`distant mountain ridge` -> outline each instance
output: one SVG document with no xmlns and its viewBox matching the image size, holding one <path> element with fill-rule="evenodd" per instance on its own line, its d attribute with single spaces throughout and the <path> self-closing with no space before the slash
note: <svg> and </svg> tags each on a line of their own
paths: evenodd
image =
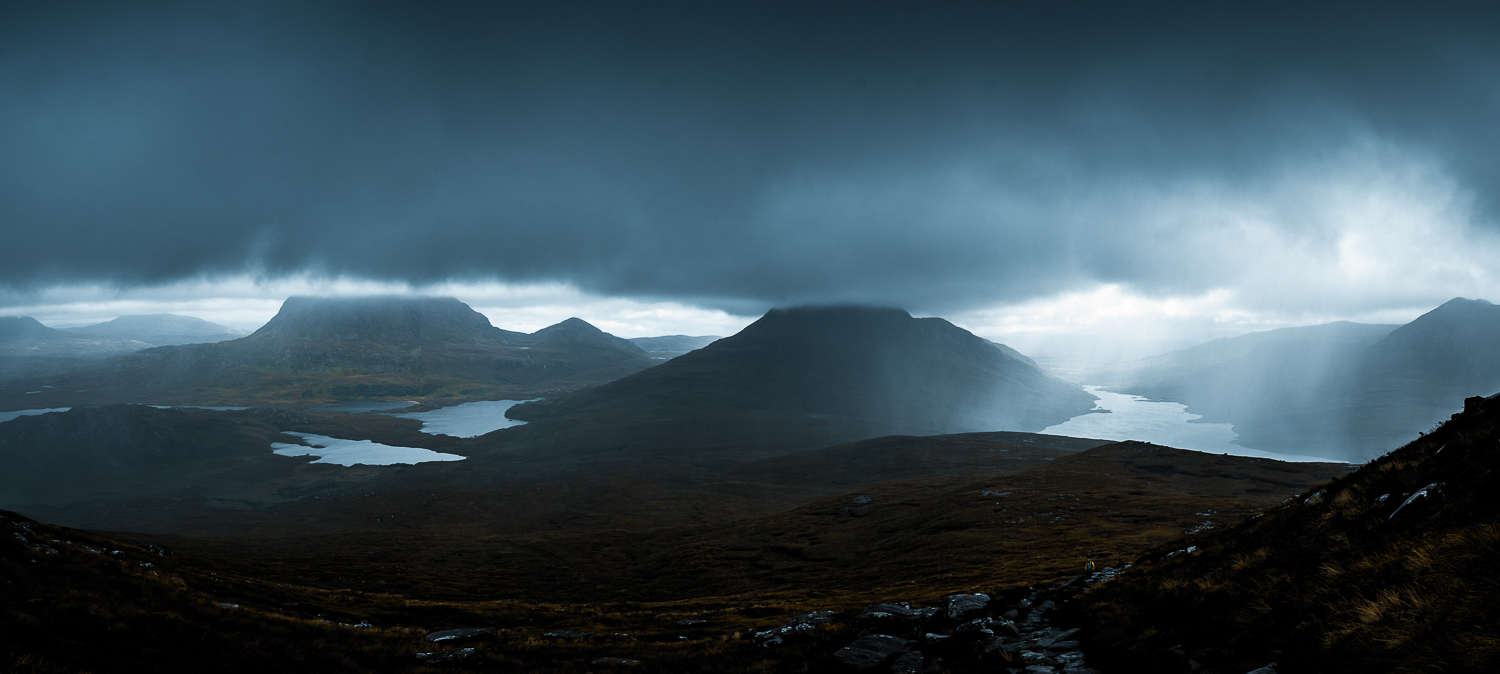
<svg viewBox="0 0 1500 674">
<path fill-rule="evenodd" d="M 110 321 L 87 326 L 65 328 L 65 332 L 78 336 L 115 338 L 136 340 L 155 346 L 221 341 L 247 335 L 246 331 L 217 324 L 198 318 L 173 314 L 153 314 L 149 315 L 124 315 Z"/>
<path fill-rule="evenodd" d="M 526 336 L 493 327 L 486 318 L 455 298 L 416 298 L 385 296 L 330 299 L 326 298 L 294 296 L 287 299 L 273 318 L 249 337 L 255 340 L 283 339 L 338 342 L 363 342 L 407 349 L 468 344 L 509 345 L 509 339 Z"/>
<path fill-rule="evenodd" d="M 216 343 L 158 347 L 114 358 L 104 365 L 42 382 L 55 388 L 22 401 L 6 401 L 0 391 L 0 404 L 55 407 L 130 401 L 180 404 L 301 403 L 343 398 L 422 397 L 494 398 L 511 395 L 531 397 L 555 389 L 565 390 L 617 378 L 651 366 L 656 362 L 629 342 L 600 331 L 575 318 L 530 335 L 494 328 L 485 317 L 454 298 L 400 297 L 326 298 L 292 297 L 271 321 L 249 336 Z"/>
<path fill-rule="evenodd" d="M 1409 441 L 1444 418 L 1467 397 L 1500 392 L 1500 355 L 1493 346 L 1500 342 L 1500 308 L 1487 301 L 1455 298 L 1403 326 L 1336 323 L 1258 333 L 1217 341 L 1132 364 L 1094 375 L 1114 390 L 1184 403 L 1207 421 L 1234 423 L 1241 444 L 1264 450 L 1362 460 Z"/>
<path fill-rule="evenodd" d="M 633 338 L 628 340 L 654 357 L 670 359 L 703 347 L 722 338 L 718 336 L 701 336 L 672 335 L 664 336 Z"/>
<path fill-rule="evenodd" d="M 149 343 L 121 337 L 102 337 L 79 335 L 45 326 L 31 317 L 0 317 L 0 381 L 30 376 L 61 372 L 84 367 L 98 363 L 109 357 L 150 347 Z"/>
<path fill-rule="evenodd" d="M 593 448 L 642 442 L 667 446 L 811 447 L 892 434 L 921 435 L 970 431 L 1037 430 L 1088 411 L 1095 400 L 1077 386 L 1048 375 L 1021 353 L 980 338 L 939 318 L 915 319 L 902 310 L 861 307 L 805 307 L 773 310 L 741 332 L 637 374 L 577 394 L 512 408 L 509 416 L 537 423 L 515 430 L 520 437 L 554 433 L 563 441 Z"/>
</svg>

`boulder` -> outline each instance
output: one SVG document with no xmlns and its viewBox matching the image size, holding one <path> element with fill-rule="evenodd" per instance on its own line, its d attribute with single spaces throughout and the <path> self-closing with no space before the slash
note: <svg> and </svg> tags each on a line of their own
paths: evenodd
<svg viewBox="0 0 1500 674">
<path fill-rule="evenodd" d="M 908 619 L 919 619 L 925 616 L 921 610 L 915 610 L 903 604 L 883 603 L 879 603 L 870 605 L 860 617 L 872 614 L 881 614 L 881 617 L 894 617 Z"/>
<path fill-rule="evenodd" d="M 459 628 L 429 633 L 424 637 L 426 641 L 435 642 L 445 642 L 456 643 L 462 641 L 471 640 L 485 636 L 491 633 L 490 629 L 480 628 Z"/>
<path fill-rule="evenodd" d="M 894 674 L 919 674 L 922 670 L 924 662 L 924 657 L 922 652 L 918 650 L 914 650 L 901 654 L 892 665 L 891 670 Z"/>
<path fill-rule="evenodd" d="M 438 664 L 462 662 L 476 657 L 478 653 L 477 648 L 465 648 L 459 649 L 420 653 L 416 654 L 416 658 L 426 664 Z"/>
<path fill-rule="evenodd" d="M 544 633 L 544 637 L 552 638 L 573 639 L 581 639 L 595 636 L 594 632 L 555 631 Z"/>
<path fill-rule="evenodd" d="M 1079 629 L 1072 629 L 1064 631 L 1056 631 L 1055 628 L 1052 632 L 1037 640 L 1038 645 L 1044 647 L 1050 646 L 1057 642 L 1069 639 L 1078 633 Z"/>
<path fill-rule="evenodd" d="M 836 659 L 861 671 L 876 667 L 884 663 L 893 656 L 904 653 L 910 648 L 911 642 L 905 639 L 886 635 L 869 635 L 859 639 L 835 653 Z"/>
<path fill-rule="evenodd" d="M 781 627 L 756 633 L 751 640 L 758 645 L 765 647 L 779 645 L 790 639 L 809 637 L 816 632 L 816 625 L 829 622 L 835 614 L 833 611 L 819 611 L 800 615 L 792 618 Z"/>
<path fill-rule="evenodd" d="M 1428 485 L 1409 497 L 1388 517 L 1388 522 L 1404 511 L 1409 513 L 1436 505 L 1445 496 L 1443 491 L 1445 484 L 1441 482 L 1437 482 Z"/>
<path fill-rule="evenodd" d="M 987 595 L 979 592 L 974 594 L 960 594 L 950 595 L 944 598 L 945 604 L 945 615 L 948 619 L 957 621 L 983 610 L 988 604 L 991 598 Z"/>
</svg>

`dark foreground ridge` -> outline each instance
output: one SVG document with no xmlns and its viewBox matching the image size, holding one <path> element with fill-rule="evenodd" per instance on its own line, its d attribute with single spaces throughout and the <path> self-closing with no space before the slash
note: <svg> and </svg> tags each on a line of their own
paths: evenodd
<svg viewBox="0 0 1500 674">
<path fill-rule="evenodd" d="M 1494 571 L 1500 533 L 1500 398 L 1468 398 L 1464 411 L 1423 437 L 1371 462 L 1355 472 L 1313 488 L 1238 526 L 1191 536 L 1144 556 L 1133 573 L 1087 594 L 1067 610 L 1067 620 L 1083 628 L 1083 642 L 1093 661 L 1108 671 L 1202 672 L 1240 674 L 1275 661 L 1278 674 L 1302 672 L 1500 672 L 1500 589 Z"/>
</svg>

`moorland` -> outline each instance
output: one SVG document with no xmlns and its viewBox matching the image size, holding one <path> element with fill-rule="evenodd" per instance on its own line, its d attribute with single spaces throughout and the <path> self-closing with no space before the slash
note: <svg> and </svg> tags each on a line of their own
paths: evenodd
<svg viewBox="0 0 1500 674">
<path fill-rule="evenodd" d="M 1340 444 L 1327 463 L 1295 463 L 1037 432 L 1090 409 L 1093 397 L 1017 352 L 945 322 L 888 309 L 837 307 L 780 309 L 724 340 L 623 341 L 576 319 L 530 334 L 501 330 L 455 299 L 293 299 L 259 332 L 233 340 L 155 347 L 0 382 L 0 407 L 73 408 L 0 422 L 1 526 L 0 662 L 17 671 L 438 671 L 997 671 L 1249 671 L 1275 661 L 1280 671 L 1486 671 L 1498 651 L 1482 629 L 1495 590 L 1475 567 L 1493 545 L 1487 523 L 1497 401 L 1471 396 L 1395 451 L 1377 438 L 1353 453 Z M 1152 360 L 1160 382 L 1278 352 L 1305 366 L 1320 352 L 1366 382 L 1392 376 L 1400 349 L 1412 354 L 1401 377 L 1445 382 L 1445 367 L 1483 346 L 1488 303 L 1450 303 L 1408 326 L 1340 326 L 1205 345 Z M 413 417 L 329 410 L 330 401 L 411 401 L 420 410 L 484 399 L 535 399 L 508 412 L 526 424 L 466 438 L 430 433 Z M 345 466 L 271 452 L 273 446 L 307 445 L 310 435 L 421 448 L 463 457 L 459 461 Z M 1484 386 L 1483 371 L 1431 395 L 1405 421 L 1425 420 L 1459 388 Z M 1360 368 L 1378 346 L 1387 369 Z"/>
</svg>

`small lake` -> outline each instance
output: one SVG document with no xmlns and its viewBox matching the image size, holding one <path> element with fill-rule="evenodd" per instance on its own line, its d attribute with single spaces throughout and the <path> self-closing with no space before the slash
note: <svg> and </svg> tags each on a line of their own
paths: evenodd
<svg viewBox="0 0 1500 674">
<path fill-rule="evenodd" d="M 435 435 L 445 435 L 462 438 L 474 437 L 505 428 L 522 425 L 526 422 L 509 419 L 504 414 L 515 405 L 529 401 L 501 400 L 472 402 L 425 412 L 397 413 L 394 415 L 417 419 L 423 422 L 422 432 Z"/>
<path fill-rule="evenodd" d="M 1094 409 L 1106 412 L 1092 412 L 1074 417 L 1063 423 L 1046 428 L 1040 433 L 1073 437 L 1112 440 L 1137 440 L 1181 449 L 1294 462 L 1315 462 L 1338 463 L 1332 458 L 1282 454 L 1249 448 L 1234 443 L 1238 436 L 1230 423 L 1199 423 L 1200 415 L 1187 413 L 1185 405 L 1173 402 L 1152 402 L 1140 396 L 1103 391 L 1100 386 L 1084 386 L 1085 391 L 1099 398 Z"/>
<path fill-rule="evenodd" d="M 462 460 L 466 458 L 458 455 L 441 453 L 425 449 L 385 445 L 367 440 L 347 440 L 300 432 L 290 432 L 286 434 L 302 438 L 309 445 L 319 445 L 317 447 L 284 443 L 273 443 L 272 448 L 275 454 L 286 456 L 315 456 L 320 457 L 311 463 L 326 463 L 350 466 L 362 464 L 371 465 L 415 464 L 425 462 Z"/>
</svg>

